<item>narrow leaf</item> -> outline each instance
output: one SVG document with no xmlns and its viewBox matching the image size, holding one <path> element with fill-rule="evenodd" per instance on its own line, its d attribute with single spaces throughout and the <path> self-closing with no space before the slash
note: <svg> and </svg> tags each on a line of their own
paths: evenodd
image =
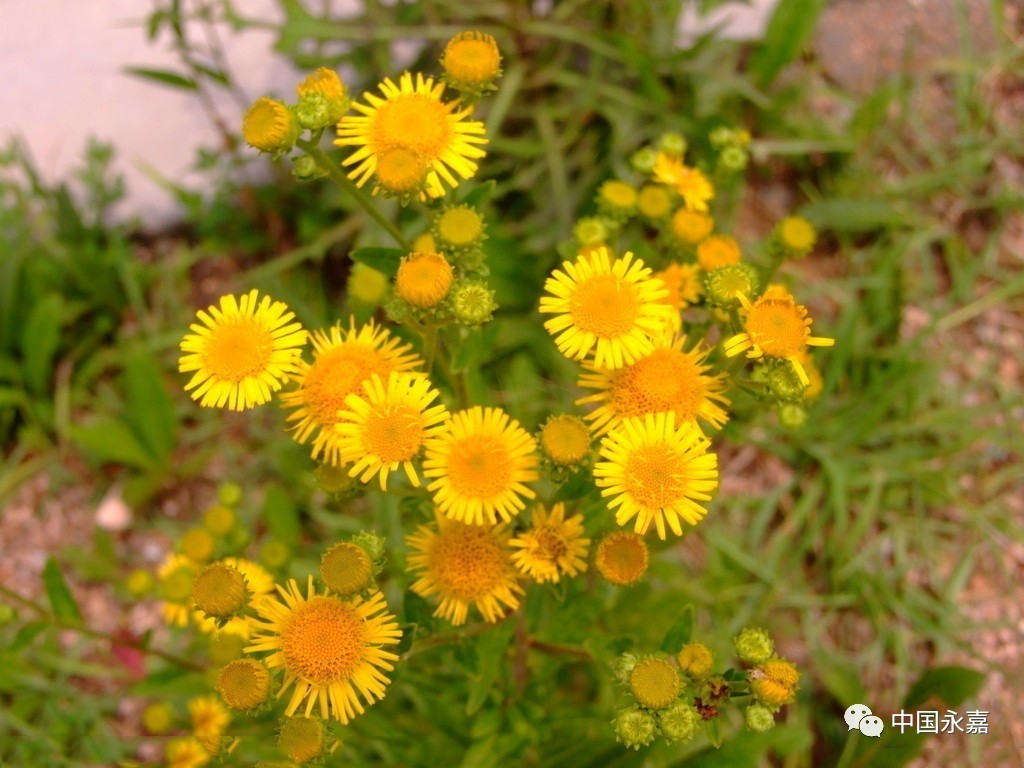
<svg viewBox="0 0 1024 768">
<path fill-rule="evenodd" d="M 59 565 L 53 558 L 49 558 L 44 567 L 42 574 L 43 581 L 50 603 L 55 615 L 62 619 L 81 619 L 81 613 L 76 601 L 65 580 Z"/>
</svg>

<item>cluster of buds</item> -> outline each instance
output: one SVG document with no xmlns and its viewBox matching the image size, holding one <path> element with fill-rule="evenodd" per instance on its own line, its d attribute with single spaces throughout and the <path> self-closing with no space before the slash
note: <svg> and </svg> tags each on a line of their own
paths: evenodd
<svg viewBox="0 0 1024 768">
<path fill-rule="evenodd" d="M 723 173 L 735 174 L 743 172 L 749 163 L 749 145 L 751 141 L 750 133 L 744 129 L 736 129 L 725 126 L 720 126 L 709 133 L 709 140 L 713 148 L 718 151 L 717 167 Z"/>
<path fill-rule="evenodd" d="M 724 707 L 730 704 L 746 705 L 745 720 L 750 731 L 763 732 L 774 726 L 775 713 L 794 700 L 799 674 L 794 665 L 775 654 L 774 643 L 764 630 L 744 628 L 734 640 L 735 651 L 741 663 L 751 667 L 747 672 L 731 669 L 716 674 L 714 654 L 708 646 L 699 642 L 688 642 L 673 656 L 658 654 L 643 656 L 625 653 L 616 660 L 612 670 L 616 680 L 626 689 L 627 701 L 617 711 L 612 723 L 618 740 L 628 748 L 638 749 L 651 744 L 659 737 L 670 743 L 691 741 L 702 730 L 705 724 L 720 717 Z"/>
</svg>

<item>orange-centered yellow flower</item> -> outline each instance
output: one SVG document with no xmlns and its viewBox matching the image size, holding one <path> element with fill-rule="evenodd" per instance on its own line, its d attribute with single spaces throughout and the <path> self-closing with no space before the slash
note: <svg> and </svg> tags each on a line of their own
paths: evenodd
<svg viewBox="0 0 1024 768">
<path fill-rule="evenodd" d="M 398 644 L 402 635 L 380 592 L 373 592 L 367 600 L 356 597 L 343 600 L 335 596 L 317 594 L 310 575 L 305 597 L 294 579 L 285 587 L 278 587 L 279 598 L 266 597 L 257 608 L 262 622 L 255 624 L 253 644 L 244 650 L 248 653 L 271 653 L 264 661 L 270 669 L 284 669 L 284 679 L 278 693 L 279 698 L 290 688 L 294 689 L 284 714 L 291 717 L 305 701 L 304 715 L 309 716 L 317 706 L 323 718 L 333 717 L 345 723 L 365 711 L 364 702 L 369 705 L 383 698 L 389 681 L 385 673 L 391 670 L 398 656 L 383 647 Z"/>
<path fill-rule="evenodd" d="M 631 365 L 612 371 L 591 368 L 580 377 L 579 386 L 598 392 L 576 400 L 577 404 L 598 403 L 598 407 L 586 416 L 597 435 L 603 434 L 626 418 L 643 416 L 647 414 L 672 412 L 676 415 L 678 424 L 701 421 L 715 429 L 720 429 L 729 418 L 725 408 L 730 402 L 722 393 L 726 386 L 725 373 L 710 373 L 710 366 L 705 363 L 709 352 L 696 346 L 688 352 L 684 350 L 685 336 L 678 336 L 663 341 L 650 354 Z"/>
<path fill-rule="evenodd" d="M 714 197 L 714 188 L 702 172 L 695 168 L 687 166 L 679 160 L 664 153 L 659 153 L 653 169 L 654 179 L 658 182 L 674 187 L 682 198 L 687 208 L 692 211 L 703 212 L 708 210 L 708 202 Z"/>
<path fill-rule="evenodd" d="M 582 360 L 593 350 L 595 367 L 619 368 L 650 352 L 670 322 L 671 308 L 660 301 L 669 293 L 661 281 L 653 277 L 650 269 L 628 252 L 622 258 L 613 260 L 605 248 L 581 257 L 575 262 L 564 262 L 561 270 L 555 270 L 544 284 L 547 294 L 540 300 L 540 313 L 556 315 L 545 322 L 545 327 L 555 338 L 556 347 L 570 359 Z"/>
<path fill-rule="evenodd" d="M 441 433 L 449 416 L 444 405 L 430 405 L 440 396 L 425 376 L 392 372 L 385 383 L 375 374 L 363 384 L 363 393 L 348 395 L 344 409 L 338 413 L 339 424 L 335 428 L 342 463 L 352 464 L 349 474 L 365 483 L 378 474 L 382 490 L 386 490 L 388 474 L 402 467 L 414 486 L 421 484 L 412 462 L 420 453 L 427 439 Z"/>
<path fill-rule="evenodd" d="M 487 142 L 483 122 L 466 120 L 472 109 L 460 107 L 459 101 L 443 102 L 444 85 L 422 75 L 405 72 L 397 84 L 386 78 L 380 85 L 381 96 L 367 92 L 363 97 L 368 104 L 355 103 L 351 106 L 359 115 L 347 115 L 339 121 L 337 145 L 357 148 L 342 164 L 353 167 L 348 173 L 360 187 L 374 177 L 378 186 L 387 189 L 392 180 L 382 175 L 381 159 L 390 153 L 396 177 L 406 177 L 418 160 L 426 171 L 423 181 L 423 196 L 439 197 L 445 193 L 445 185 L 455 188 L 461 179 L 471 178 L 477 171 L 477 160 L 486 154 L 479 146 Z"/>
<path fill-rule="evenodd" d="M 738 297 L 746 312 L 743 332 L 732 337 L 725 341 L 725 354 L 731 357 L 746 351 L 749 358 L 759 358 L 764 356 L 788 359 L 805 387 L 810 381 L 803 365 L 801 354 L 807 346 L 833 346 L 836 340 L 830 338 L 810 336 L 811 320 L 805 307 L 797 304 L 791 296 L 782 296 L 778 298 L 767 298 L 763 296 L 752 304 L 742 294 Z"/>
<path fill-rule="evenodd" d="M 708 501 L 718 484 L 717 456 L 707 451 L 710 443 L 692 421 L 679 424 L 674 413 L 661 413 L 625 420 L 602 440 L 600 452 L 602 460 L 595 465 L 594 474 L 603 497 L 612 497 L 607 506 L 616 511 L 616 522 L 622 527 L 635 518 L 634 531 L 645 535 L 653 521 L 660 539 L 666 538 L 666 523 L 675 535 L 683 535 L 680 520 L 696 525 L 707 511 L 699 502 Z"/>
<path fill-rule="evenodd" d="M 286 418 L 293 426 L 295 440 L 303 444 L 313 438 L 312 457 L 317 458 L 322 452 L 325 460 L 334 465 L 342 464 L 335 426 L 339 422 L 338 413 L 344 408 L 348 396 L 362 391 L 363 384 L 375 374 L 385 379 L 393 372 L 403 372 L 417 368 L 422 362 L 409 345 L 391 336 L 388 331 L 371 323 L 357 328 L 353 321 L 348 331 L 336 326 L 326 331 L 320 329 L 312 334 L 314 357 L 312 364 L 300 361 L 293 379 L 297 387 L 281 396 L 284 407 L 296 409 Z"/>
<path fill-rule="evenodd" d="M 520 571 L 538 582 L 558 582 L 563 574 L 570 577 L 587 570 L 586 558 L 590 540 L 584 537 L 583 518 L 580 514 L 566 519 L 564 504 L 554 504 L 549 514 L 540 504 L 533 509 L 531 527 L 511 540 L 510 545 L 517 550 L 513 555 L 513 562 Z"/>
<path fill-rule="evenodd" d="M 419 573 L 419 579 L 411 585 L 413 591 L 424 597 L 439 596 L 440 600 L 434 615 L 444 618 L 456 626 L 465 624 L 470 606 L 474 606 L 487 622 L 497 622 L 520 605 L 518 597 L 524 591 L 517 581 L 518 574 L 512 563 L 508 542 L 509 535 L 502 526 L 470 525 L 444 519 L 439 516 L 435 525 L 422 527 L 406 538 L 409 546 L 408 566 L 411 573 Z"/>
<path fill-rule="evenodd" d="M 267 402 L 301 361 L 301 348 L 305 345 L 307 335 L 283 302 L 276 302 L 265 295 L 261 302 L 255 289 L 238 299 L 232 295 L 221 297 L 219 304 L 197 312 L 198 321 L 190 326 L 191 333 L 187 334 L 180 343 L 179 372 L 195 372 L 185 388 L 204 407 L 227 407 L 232 410 L 242 411 Z"/>
</svg>

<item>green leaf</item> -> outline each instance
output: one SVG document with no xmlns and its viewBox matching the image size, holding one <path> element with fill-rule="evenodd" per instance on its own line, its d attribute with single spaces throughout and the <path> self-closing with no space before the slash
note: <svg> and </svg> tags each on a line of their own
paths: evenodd
<svg viewBox="0 0 1024 768">
<path fill-rule="evenodd" d="M 76 601 L 67 585 L 60 567 L 52 557 L 47 560 L 42 573 L 43 582 L 54 614 L 59 618 L 81 620 L 81 614 Z"/>
<path fill-rule="evenodd" d="M 196 90 L 198 86 L 194 79 L 182 75 L 171 71 L 138 67 L 127 67 L 124 71 L 128 74 L 169 86 L 189 90 Z"/>
<path fill-rule="evenodd" d="M 939 699 L 951 707 L 958 707 L 966 700 L 976 695 L 980 690 L 986 678 L 984 674 L 972 669 L 956 666 L 946 666 L 926 670 L 912 686 L 903 703 L 904 709 L 915 709 L 928 700 L 934 697 Z"/>
<path fill-rule="evenodd" d="M 765 87 L 771 84 L 782 69 L 799 56 L 804 46 L 814 31 L 819 16 L 825 5 L 825 0 L 785 0 L 778 4 L 768 24 L 762 43 L 753 54 L 750 61 L 750 69 L 760 87 Z"/>
<path fill-rule="evenodd" d="M 378 247 L 363 247 L 352 252 L 351 257 L 354 261 L 367 265 L 393 278 L 397 272 L 401 260 L 407 253 L 401 249 Z"/>
<path fill-rule="evenodd" d="M 136 433 L 156 464 L 163 465 L 167 463 L 174 448 L 176 422 L 172 401 L 158 367 L 152 356 L 140 349 L 125 358 L 123 380 L 129 413 Z"/>
<path fill-rule="evenodd" d="M 678 653 L 681 648 L 691 640 L 694 620 L 694 609 L 692 604 L 686 604 L 679 616 L 669 629 L 661 645 L 661 651 L 673 654 Z"/>
<path fill-rule="evenodd" d="M 21 348 L 24 359 L 23 373 L 28 389 L 37 394 L 49 392 L 53 375 L 53 362 L 60 342 L 64 303 L 60 296 L 49 293 L 32 307 L 24 323 L 21 336 Z"/>
<path fill-rule="evenodd" d="M 479 637 L 476 644 L 477 656 L 477 671 L 469 686 L 469 696 L 466 708 L 467 717 L 474 715 L 488 698 L 502 670 L 505 666 L 506 653 L 514 628 L 514 622 L 507 619 Z"/>
<path fill-rule="evenodd" d="M 150 454 L 139 441 L 135 434 L 127 425 L 111 416 L 106 415 L 96 417 L 85 425 L 72 425 L 70 429 L 70 438 L 95 459 L 102 463 L 116 463 L 135 467 L 141 469 L 150 469 L 153 465 L 153 460 Z"/>
<path fill-rule="evenodd" d="M 8 647 L 5 650 L 11 653 L 16 653 L 26 647 L 43 631 L 49 626 L 47 622 L 41 621 L 33 621 L 22 626 L 18 631 Z"/>
<path fill-rule="evenodd" d="M 298 545 L 300 532 L 300 522 L 298 509 L 292 499 L 280 485 L 273 483 L 267 487 L 263 508 L 263 518 L 272 536 L 293 549 Z"/>
</svg>

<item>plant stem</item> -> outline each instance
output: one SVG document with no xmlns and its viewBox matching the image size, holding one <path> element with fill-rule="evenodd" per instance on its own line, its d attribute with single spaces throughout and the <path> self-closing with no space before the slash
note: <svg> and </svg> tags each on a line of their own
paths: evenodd
<svg viewBox="0 0 1024 768">
<path fill-rule="evenodd" d="M 389 233 L 399 247 L 407 251 L 411 251 L 412 247 L 395 225 L 384 216 L 371 199 L 348 178 L 337 163 L 333 162 L 329 156 L 313 141 L 300 139 L 295 143 L 308 154 L 326 174 L 347 192 L 368 215 Z"/>
<path fill-rule="evenodd" d="M 89 627 L 79 620 L 58 617 L 38 603 L 17 593 L 0 584 L 0 593 L 9 599 L 35 612 L 43 620 L 61 629 L 65 629 L 115 645 L 131 648 L 145 654 L 157 657 L 182 668 L 198 672 L 205 672 L 206 668 L 187 659 L 146 645 L 130 638 L 114 638 L 107 634 Z"/>
<path fill-rule="evenodd" d="M 425 325 L 423 333 L 423 348 L 425 363 L 425 367 L 428 374 L 432 372 L 434 363 L 438 350 L 438 327 L 435 322 L 428 320 Z"/>
<path fill-rule="evenodd" d="M 553 656 L 569 656 L 581 659 L 592 660 L 593 658 L 590 652 L 583 648 L 572 646 L 546 642 L 534 639 L 530 639 L 528 643 L 530 648 Z"/>
</svg>

